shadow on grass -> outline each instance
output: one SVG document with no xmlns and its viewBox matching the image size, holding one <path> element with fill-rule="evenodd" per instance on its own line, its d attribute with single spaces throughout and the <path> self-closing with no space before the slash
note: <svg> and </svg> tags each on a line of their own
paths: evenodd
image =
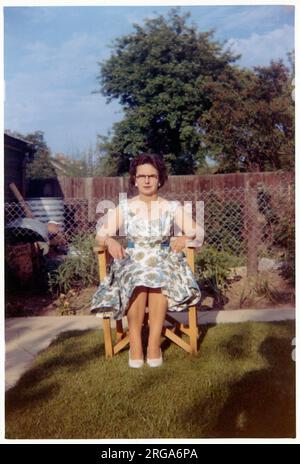
<svg viewBox="0 0 300 464">
<path fill-rule="evenodd" d="M 286 331 L 284 322 L 284 330 L 261 329 L 255 330 L 251 324 L 217 329 L 209 336 L 208 332 L 212 325 L 202 327 L 200 341 L 200 356 L 189 356 L 166 340 L 167 362 L 159 368 L 128 369 L 127 356 L 117 356 L 110 361 L 106 360 L 102 336 L 93 330 L 63 332 L 51 345 L 49 349 L 38 358 L 31 370 L 24 375 L 16 387 L 7 393 L 7 438 L 26 437 L 42 438 L 49 437 L 83 438 L 82 426 L 85 422 L 85 433 L 88 438 L 160 438 L 267 437 L 293 437 L 295 433 L 295 420 L 294 363 L 291 358 L 291 329 Z M 60 417 L 64 417 L 66 424 L 57 429 Z M 80 409 L 85 401 L 87 408 Z M 97 383 L 100 375 L 102 382 Z M 127 393 L 120 396 L 120 391 Z"/>
<path fill-rule="evenodd" d="M 105 352 L 102 340 L 99 339 L 99 344 L 95 345 L 89 350 L 81 350 L 80 339 L 90 333 L 94 333 L 94 330 L 75 330 L 61 333 L 44 351 L 47 351 L 52 348 L 59 347 L 59 353 L 55 352 L 51 357 L 39 363 L 35 363 L 28 371 L 24 373 L 16 385 L 6 393 L 6 404 L 8 409 L 16 410 L 25 406 L 27 407 L 34 403 L 47 400 L 55 396 L 60 389 L 59 383 L 55 382 L 50 383 L 53 375 L 62 368 L 66 368 L 70 371 L 78 370 L 84 368 L 87 363 L 104 356 Z M 76 348 L 71 344 L 74 339 L 78 338 Z M 46 381 L 50 384 L 41 386 L 42 381 Z"/>
<path fill-rule="evenodd" d="M 231 337 L 228 341 L 221 344 L 220 347 L 227 355 L 232 361 L 238 360 L 245 358 L 249 356 L 251 351 L 251 336 L 246 334 L 241 335 L 235 335 Z"/>
<path fill-rule="evenodd" d="M 291 357 L 292 350 L 291 339 L 285 338 L 268 337 L 260 345 L 259 352 L 268 363 L 268 367 L 245 374 L 242 379 L 229 385 L 229 394 L 220 412 L 214 425 L 203 435 L 203 429 L 201 425 L 201 415 L 203 411 L 203 403 L 195 404 L 193 408 L 186 412 L 182 420 L 193 424 L 194 437 L 201 436 L 205 438 L 291 438 L 295 437 L 295 364 Z M 243 344 L 243 337 L 234 335 L 223 347 L 231 358 L 240 359 L 249 354 L 247 344 Z"/>
</svg>

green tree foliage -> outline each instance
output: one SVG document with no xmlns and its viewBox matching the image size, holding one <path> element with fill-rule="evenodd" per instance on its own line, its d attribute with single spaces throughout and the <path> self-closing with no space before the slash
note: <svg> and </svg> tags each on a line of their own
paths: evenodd
<svg viewBox="0 0 300 464">
<path fill-rule="evenodd" d="M 209 78 L 204 86 L 213 103 L 210 109 L 199 119 L 199 124 L 205 134 L 203 138 L 208 150 L 211 150 L 211 155 L 219 164 L 218 172 L 236 172 L 268 171 L 281 169 L 289 170 L 294 168 L 294 101 L 292 97 L 292 76 L 288 68 L 280 60 L 276 62 L 272 61 L 269 67 L 255 67 L 253 71 L 231 67 L 221 74 L 218 81 Z"/>
<path fill-rule="evenodd" d="M 208 77 L 215 82 L 228 66 L 238 58 L 227 50 L 223 50 L 223 45 L 212 39 L 213 31 L 197 32 L 195 25 L 189 26 L 186 21 L 190 14 L 180 15 L 177 9 L 172 9 L 167 18 L 161 16 L 146 20 L 143 27 L 135 24 L 133 33 L 117 39 L 113 46 L 113 52 L 109 59 L 102 63 L 98 78 L 102 92 L 107 98 L 108 102 L 114 99 L 118 99 L 124 110 L 125 115 L 122 121 L 114 125 L 112 138 L 104 141 L 101 147 L 106 153 L 106 166 L 111 166 L 116 176 L 128 171 L 130 159 L 142 151 L 153 151 L 163 156 L 169 167 L 171 173 L 189 174 L 194 172 L 197 166 L 202 164 L 206 154 L 201 142 L 202 135 L 197 122 L 203 113 L 210 108 L 211 103 L 203 89 L 203 84 Z"/>
<path fill-rule="evenodd" d="M 36 150 L 33 162 L 28 164 L 26 170 L 26 177 L 31 179 L 40 178 L 51 178 L 56 177 L 56 173 L 51 163 L 51 153 L 44 138 L 44 133 L 41 131 L 36 131 L 25 136 L 23 136 L 24 139 L 34 144 Z"/>
</svg>

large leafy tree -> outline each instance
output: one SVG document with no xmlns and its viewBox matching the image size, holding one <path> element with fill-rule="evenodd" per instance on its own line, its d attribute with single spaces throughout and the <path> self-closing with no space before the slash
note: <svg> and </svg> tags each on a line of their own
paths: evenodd
<svg viewBox="0 0 300 464">
<path fill-rule="evenodd" d="M 278 62 L 272 61 L 269 67 L 255 67 L 253 71 L 231 67 L 221 74 L 218 82 L 208 78 L 204 86 L 213 103 L 210 109 L 200 117 L 199 124 L 204 134 L 203 139 L 211 155 L 219 164 L 218 172 L 233 172 L 237 171 L 246 172 L 284 169 L 288 170 L 294 168 L 294 101 L 292 97 L 292 76 L 290 70 L 279 60 Z"/>
<path fill-rule="evenodd" d="M 189 26 L 187 21 L 189 14 L 180 15 L 177 9 L 173 9 L 166 18 L 162 16 L 146 20 L 143 27 L 135 24 L 133 33 L 117 39 L 114 44 L 112 53 L 109 59 L 102 63 L 98 78 L 102 92 L 107 98 L 108 102 L 117 98 L 124 109 L 124 119 L 114 125 L 112 138 L 104 139 L 101 147 L 106 154 L 106 164 L 114 167 L 114 174 L 119 175 L 128 171 L 130 159 L 141 151 L 153 151 L 162 155 L 169 166 L 171 173 L 194 173 L 196 166 L 204 163 L 205 153 L 201 142 L 202 134 L 197 123 L 202 114 L 210 108 L 211 103 L 202 86 L 207 77 L 216 82 L 223 71 L 239 57 L 224 49 L 223 44 L 213 40 L 213 31 L 198 32 L 194 25 Z"/>
</svg>

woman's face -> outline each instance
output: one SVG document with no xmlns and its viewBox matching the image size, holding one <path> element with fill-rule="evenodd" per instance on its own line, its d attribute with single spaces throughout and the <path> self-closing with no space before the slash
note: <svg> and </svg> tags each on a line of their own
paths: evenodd
<svg viewBox="0 0 300 464">
<path fill-rule="evenodd" d="M 156 168 L 151 164 L 145 164 L 137 166 L 136 175 L 135 177 L 137 186 L 139 193 L 146 195 L 152 195 L 157 193 L 159 180 L 159 174 Z"/>
</svg>

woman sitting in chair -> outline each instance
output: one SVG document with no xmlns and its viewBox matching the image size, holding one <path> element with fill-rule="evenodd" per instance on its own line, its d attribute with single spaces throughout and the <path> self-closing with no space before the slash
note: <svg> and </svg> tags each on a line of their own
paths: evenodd
<svg viewBox="0 0 300 464">
<path fill-rule="evenodd" d="M 116 209 L 107 211 L 106 225 L 102 224 L 95 237 L 99 244 L 106 246 L 113 259 L 108 274 L 102 282 L 93 297 L 91 310 L 102 316 L 111 317 L 118 320 L 127 314 L 130 346 L 129 355 L 129 367 L 141 368 L 144 362 L 141 335 L 146 306 L 149 312 L 149 335 L 147 351 L 147 364 L 152 367 L 160 366 L 163 361 L 160 347 L 162 330 L 167 310 L 172 311 L 181 311 L 200 302 L 201 293 L 192 271 L 188 264 L 183 250 L 188 242 L 196 236 L 196 223 L 187 215 L 179 202 L 166 200 L 158 195 L 159 188 L 163 186 L 167 178 L 166 167 L 161 157 L 155 154 L 144 154 L 137 156 L 130 164 L 130 182 L 138 188 L 138 195 L 128 200 L 126 196 L 121 199 Z M 126 248 L 113 238 L 120 230 L 128 239 Z M 170 239 L 177 227 L 178 233 L 170 244 Z"/>
</svg>

